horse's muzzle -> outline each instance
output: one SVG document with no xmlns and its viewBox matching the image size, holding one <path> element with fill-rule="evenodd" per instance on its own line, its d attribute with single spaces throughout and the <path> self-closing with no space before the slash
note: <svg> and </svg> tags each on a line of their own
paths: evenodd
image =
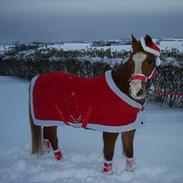
<svg viewBox="0 0 183 183">
<path fill-rule="evenodd" d="M 145 98 L 146 96 L 146 92 L 147 94 L 146 89 L 146 83 L 142 81 L 138 80 L 134 80 L 130 82 L 130 86 L 129 91 L 130 96 L 136 100 L 140 100 Z"/>
</svg>

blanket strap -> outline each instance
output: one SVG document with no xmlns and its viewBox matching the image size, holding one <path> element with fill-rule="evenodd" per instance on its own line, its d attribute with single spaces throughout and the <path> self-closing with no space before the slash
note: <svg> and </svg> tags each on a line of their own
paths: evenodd
<svg viewBox="0 0 183 183">
<path fill-rule="evenodd" d="M 54 102 L 54 105 L 59 115 L 60 120 L 64 122 L 66 125 L 69 125 L 66 120 L 60 108 L 59 107 L 57 102 Z"/>
<path fill-rule="evenodd" d="M 86 114 L 82 121 L 82 128 L 86 128 L 90 118 L 93 108 L 91 105 L 88 107 L 88 111 L 87 109 Z"/>
</svg>

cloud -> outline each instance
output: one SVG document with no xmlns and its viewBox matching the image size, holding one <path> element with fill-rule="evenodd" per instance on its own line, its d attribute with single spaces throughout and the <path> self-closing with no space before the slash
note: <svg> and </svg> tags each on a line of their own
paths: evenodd
<svg viewBox="0 0 183 183">
<path fill-rule="evenodd" d="M 5 40 L 11 41 L 18 40 L 51 40 L 82 39 L 105 39 L 129 37 L 130 33 L 133 32 L 138 35 L 141 35 L 148 32 L 160 37 L 173 36 L 182 36 L 183 25 L 181 23 L 183 16 L 182 8 L 183 4 L 183 0 L 0 0 L 0 41 Z"/>
</svg>

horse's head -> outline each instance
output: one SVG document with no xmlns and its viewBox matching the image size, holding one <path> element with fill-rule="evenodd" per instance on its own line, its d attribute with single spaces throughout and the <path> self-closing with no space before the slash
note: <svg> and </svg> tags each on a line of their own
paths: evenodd
<svg viewBox="0 0 183 183">
<path fill-rule="evenodd" d="M 160 52 L 160 48 L 153 42 L 151 37 L 147 35 L 144 37 L 139 40 L 141 41 L 136 40 L 136 39 L 132 34 L 132 54 L 131 61 L 130 61 L 133 66 L 131 72 L 130 83 L 129 93 L 131 97 L 137 100 L 139 100 L 144 99 L 147 93 L 146 88 L 146 83 L 148 79 L 151 79 L 154 74 L 156 70 L 156 65 L 157 67 L 160 63 L 160 58 L 159 60 Z"/>
</svg>

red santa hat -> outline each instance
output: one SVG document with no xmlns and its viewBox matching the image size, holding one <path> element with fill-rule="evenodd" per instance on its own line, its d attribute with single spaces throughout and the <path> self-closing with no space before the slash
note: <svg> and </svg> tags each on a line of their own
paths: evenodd
<svg viewBox="0 0 183 183">
<path fill-rule="evenodd" d="M 156 43 L 152 41 L 151 37 L 147 35 L 145 37 L 141 37 L 140 40 L 142 46 L 145 51 L 150 53 L 156 56 L 156 66 L 159 66 L 161 63 L 161 61 L 159 57 L 160 57 L 160 49 Z"/>
</svg>

